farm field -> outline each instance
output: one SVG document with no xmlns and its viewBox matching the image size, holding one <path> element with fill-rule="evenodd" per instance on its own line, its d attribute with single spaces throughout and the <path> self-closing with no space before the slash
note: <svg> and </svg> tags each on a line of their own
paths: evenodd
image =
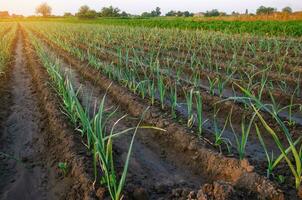
<svg viewBox="0 0 302 200">
<path fill-rule="evenodd" d="M 222 20 L 218 20 L 214 17 L 210 18 L 186 17 L 168 17 L 146 18 L 108 18 L 86 19 L 79 19 L 76 17 L 64 17 L 44 18 L 35 17 L 33 18 L 20 19 L 20 21 L 27 21 L 54 22 L 79 23 L 90 24 L 111 25 L 131 27 L 168 28 L 173 28 L 194 30 L 203 29 L 201 30 L 217 31 L 225 33 L 236 34 L 243 34 L 248 33 L 248 34 L 264 36 L 274 36 L 285 37 L 289 36 L 294 37 L 302 37 L 302 22 L 301 17 L 296 20 L 287 20 L 283 21 L 271 20 L 266 21 L 262 20 L 250 21 L 240 21 L 236 20 L 230 21 L 227 20 L 228 18 Z M 2 21 L 13 21 L 10 19 L 2 19 Z"/>
<path fill-rule="evenodd" d="M 302 46 L 300 22 L 293 22 L 292 29 L 274 29 L 266 35 L 264 29 L 249 35 L 247 29 L 261 23 L 282 23 L 278 22 L 249 22 L 252 26 L 241 32 L 220 30 L 215 28 L 195 29 L 179 29 L 175 27 L 162 27 L 109 24 L 71 23 L 67 21 L 22 21 L 18 22 L 0 22 L 0 172 L 0 199 L 118 199 L 299 199 L 302 195 L 302 94 L 301 90 L 302 76 Z M 210 28 L 212 22 L 206 22 Z"/>
</svg>

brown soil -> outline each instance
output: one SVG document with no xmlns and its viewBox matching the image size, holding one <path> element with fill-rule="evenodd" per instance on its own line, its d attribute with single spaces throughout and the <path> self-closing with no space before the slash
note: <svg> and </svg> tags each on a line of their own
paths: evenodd
<svg viewBox="0 0 302 200">
<path fill-rule="evenodd" d="M 86 156 L 82 157 L 83 151 L 81 141 L 73 136 L 73 131 L 62 116 L 55 97 L 51 91 L 45 87 L 46 76 L 41 74 L 37 74 L 38 70 L 34 64 L 33 60 L 25 49 L 26 43 L 20 32 L 18 32 L 18 38 L 16 42 L 14 61 L 12 65 L 7 67 L 4 82 L 1 81 L 1 102 L 0 121 L 1 127 L 0 134 L 1 138 L 0 145 L 0 167 L 1 171 L 0 176 L 0 199 L 90 199 L 93 197 L 91 180 L 85 171 L 83 161 Z M 59 162 L 68 162 L 69 173 L 65 177 L 57 167 Z M 28 63 L 30 63 L 30 69 Z"/>
<path fill-rule="evenodd" d="M 236 188 L 235 193 L 239 199 L 245 198 L 239 195 L 244 191 L 248 191 L 245 195 L 249 193 L 255 198 L 254 195 L 270 199 L 284 199 L 281 191 L 275 189 L 274 185 L 264 178 L 253 172 L 253 167 L 249 165 L 247 161 L 240 162 L 236 159 L 228 158 L 213 152 L 203 147 L 205 145 L 200 143 L 195 137 L 190 135 L 187 130 L 176 124 L 163 113 L 157 109 L 152 107 L 147 113 L 144 122 L 147 124 L 155 125 L 159 127 L 165 128 L 168 132 L 160 133 L 152 133 L 142 134 L 139 138 L 140 142 L 137 144 L 143 152 L 138 152 L 134 160 L 138 163 L 138 167 L 146 177 L 145 179 L 149 181 L 151 176 L 156 184 L 156 177 L 153 177 L 155 172 L 150 161 L 153 161 L 157 164 L 153 167 L 160 166 L 170 166 L 166 164 L 161 165 L 160 162 L 171 163 L 178 168 L 175 169 L 166 167 L 157 174 L 154 176 L 167 173 L 179 175 L 180 169 L 196 174 L 199 179 L 199 185 L 206 182 L 225 181 L 230 183 L 226 184 Z M 66 52 L 53 44 L 51 46 L 64 60 L 80 73 L 79 77 L 83 77 L 91 82 L 87 89 L 94 87 L 90 85 L 96 85 L 97 88 L 91 91 L 98 91 L 98 89 L 104 93 L 112 81 L 99 74 L 96 70 L 87 67 L 87 63 L 82 63 L 74 59 Z M 108 94 L 113 101 L 129 113 L 134 117 L 138 117 L 146 110 L 146 103 L 133 95 L 126 89 L 114 83 L 108 90 Z M 134 176 L 130 174 L 130 181 L 128 189 L 134 194 L 145 195 L 152 189 L 143 180 L 137 172 Z M 185 187 L 177 188 L 169 187 L 168 183 L 155 194 L 154 199 L 162 192 L 164 198 L 170 197 L 173 198 L 181 193 L 186 194 L 192 189 L 198 185 L 189 186 L 189 190 Z M 159 180 L 172 180 L 172 186 L 174 182 L 169 175 L 165 175 Z M 158 158 L 158 161 L 148 154 L 149 151 Z M 134 189 L 129 188 L 134 183 Z M 189 175 L 193 181 L 194 176 Z M 161 159 L 161 154 L 163 154 L 164 159 Z M 146 170 L 151 168 L 151 173 Z M 252 197 L 246 196 L 249 200 Z M 147 147 L 148 151 L 144 150 Z M 189 177 L 187 175 L 182 177 Z M 141 185 L 139 188 L 137 184 Z"/>
</svg>

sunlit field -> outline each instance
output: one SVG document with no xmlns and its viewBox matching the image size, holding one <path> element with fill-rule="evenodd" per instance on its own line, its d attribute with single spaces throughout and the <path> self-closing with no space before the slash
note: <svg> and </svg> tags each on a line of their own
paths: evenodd
<svg viewBox="0 0 302 200">
<path fill-rule="evenodd" d="M 48 17 L 8 18 L 0 20 L 0 172 L 0 198 L 7 199 L 78 199 L 207 199 L 300 199 L 302 190 L 302 91 L 302 22 L 298 15 L 291 17 L 279 14 L 272 17 L 249 16 L 204 18 L 200 17 L 102 17 L 85 19 L 73 16 L 65 17 Z"/>
</svg>

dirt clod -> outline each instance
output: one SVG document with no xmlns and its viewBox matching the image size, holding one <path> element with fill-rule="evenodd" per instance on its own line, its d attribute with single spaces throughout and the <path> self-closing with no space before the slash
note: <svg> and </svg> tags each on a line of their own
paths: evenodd
<svg viewBox="0 0 302 200">
<path fill-rule="evenodd" d="M 254 166 L 251 166 L 248 160 L 246 159 L 244 159 L 240 161 L 241 168 L 242 166 L 245 170 L 246 169 L 247 172 L 252 172 L 254 170 Z"/>
<path fill-rule="evenodd" d="M 104 199 L 106 190 L 104 189 L 106 188 L 101 187 L 96 190 L 96 195 L 98 198 L 99 199 Z"/>
<path fill-rule="evenodd" d="M 212 184 L 205 184 L 198 192 L 197 196 L 198 200 L 231 200 L 232 194 L 234 193 L 234 189 L 232 185 L 226 182 L 221 181 L 217 181 Z"/>
</svg>

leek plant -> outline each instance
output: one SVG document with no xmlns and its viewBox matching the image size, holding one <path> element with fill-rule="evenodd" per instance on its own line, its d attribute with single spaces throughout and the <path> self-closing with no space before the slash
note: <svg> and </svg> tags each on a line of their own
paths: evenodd
<svg viewBox="0 0 302 200">
<path fill-rule="evenodd" d="M 232 74 L 228 75 L 227 79 L 223 81 L 222 77 L 220 75 L 217 79 L 217 90 L 220 97 L 222 97 L 223 93 L 223 91 L 226 85 L 232 77 L 234 72 Z"/>
<path fill-rule="evenodd" d="M 148 83 L 148 93 L 151 100 L 151 105 L 154 105 L 155 99 L 155 85 L 153 80 L 149 80 Z"/>
<path fill-rule="evenodd" d="M 203 111 L 202 96 L 198 90 L 196 93 L 196 101 L 197 115 L 198 131 L 198 136 L 201 137 L 203 130 L 203 126 L 207 121 L 208 120 L 203 121 Z"/>
<path fill-rule="evenodd" d="M 261 77 L 260 88 L 258 90 L 258 96 L 257 97 L 260 102 L 262 97 L 262 96 L 264 88 L 265 88 L 267 80 L 267 77 L 264 72 Z"/>
<path fill-rule="evenodd" d="M 291 97 L 290 101 L 290 105 L 288 105 L 289 110 L 288 114 L 289 118 L 287 122 L 288 125 L 290 126 L 294 126 L 295 125 L 295 121 L 293 120 L 292 119 L 292 111 L 294 104 L 293 103 L 294 97 L 294 93 Z"/>
<path fill-rule="evenodd" d="M 288 129 L 282 120 L 264 104 L 261 102 L 254 96 L 246 90 L 240 86 L 238 85 L 237 85 L 245 95 L 246 96 L 241 98 L 249 101 L 245 101 L 245 103 L 248 103 L 252 108 L 254 110 L 262 125 L 265 128 L 269 135 L 271 135 L 277 146 L 284 157 L 285 160 L 287 164 L 295 179 L 295 186 L 297 190 L 300 187 L 302 179 L 302 153 L 301 148 L 302 150 L 302 146 L 301 143 L 299 148 L 296 148 L 295 143 Z M 282 132 L 283 132 L 289 145 L 290 151 L 291 152 L 293 156 L 293 160 L 287 155 L 286 150 L 288 148 L 285 148 L 277 134 L 267 123 L 265 119 L 262 116 L 258 110 L 263 109 L 270 114 L 280 127 Z"/>
<path fill-rule="evenodd" d="M 194 90 L 193 88 L 188 92 L 184 91 L 184 93 L 186 98 L 187 112 L 188 116 L 187 121 L 187 127 L 190 128 L 192 127 L 194 122 L 193 109 L 193 94 Z"/>
<path fill-rule="evenodd" d="M 242 119 L 241 124 L 241 133 L 240 138 L 236 133 L 236 132 L 233 127 L 232 122 L 232 111 L 229 113 L 231 113 L 229 119 L 230 126 L 234 135 L 236 144 L 236 148 L 239 155 L 239 159 L 242 160 L 244 159 L 245 155 L 245 151 L 248 139 L 251 129 L 253 123 L 255 118 L 256 114 L 254 113 L 250 120 L 249 124 L 246 127 L 245 118 Z"/>
<path fill-rule="evenodd" d="M 162 75 L 158 75 L 158 83 L 157 87 L 158 85 L 159 97 L 160 95 L 161 108 L 164 109 L 164 103 L 166 90 L 163 76 Z"/>
<path fill-rule="evenodd" d="M 281 111 L 289 109 L 288 110 L 288 120 L 284 122 L 286 122 L 289 126 L 294 126 L 296 122 L 292 119 L 292 111 L 294 107 L 299 107 L 302 105 L 300 104 L 294 104 L 294 94 L 296 93 L 293 93 L 290 100 L 290 104 L 286 106 L 282 107 L 281 108 L 280 104 L 277 104 L 275 99 L 271 91 L 269 89 L 269 93 L 271 100 L 272 103 L 271 104 L 267 104 L 266 103 L 267 107 L 271 107 L 271 111 L 276 115 L 278 115 Z"/>
<path fill-rule="evenodd" d="M 170 89 L 170 95 L 171 109 L 171 113 L 173 118 L 176 118 L 176 114 L 177 102 L 177 87 L 176 82 L 173 88 L 172 86 Z"/>
<path fill-rule="evenodd" d="M 300 141 L 293 141 L 288 130 L 285 125 L 281 120 L 277 119 L 276 119 L 280 125 L 283 131 L 287 133 L 285 133 L 287 140 L 289 144 L 289 148 L 293 155 L 294 159 L 292 162 L 290 155 L 287 155 L 286 149 L 283 145 L 277 134 L 267 123 L 263 118 L 259 112 L 259 111 L 253 104 L 252 106 L 254 110 L 261 122 L 264 127 L 267 131 L 273 138 L 277 146 L 284 157 L 284 158 L 290 169 L 295 179 L 295 183 L 296 189 L 299 189 L 302 179 L 302 159 L 301 161 L 302 156 L 302 152 L 301 150 L 302 146 L 300 143 L 300 148 L 296 148 L 295 144 L 296 142 L 298 143 Z M 297 139 L 300 140 L 300 139 L 301 138 Z"/>
<path fill-rule="evenodd" d="M 207 77 L 209 84 L 209 90 L 211 91 L 209 91 L 212 96 L 216 95 L 215 94 L 215 85 L 217 81 L 217 78 L 213 79 L 211 79 L 208 75 Z"/>
<path fill-rule="evenodd" d="M 217 117 L 219 110 L 218 110 L 215 112 L 216 109 L 214 109 L 215 114 L 214 114 L 213 118 L 214 130 L 214 134 L 215 138 L 214 145 L 218 147 L 219 147 L 221 153 L 221 145 L 224 144 L 225 144 L 229 152 L 230 152 L 230 146 L 228 146 L 232 143 L 227 138 L 223 137 L 223 133 L 224 133 L 227 126 L 229 120 L 230 114 L 228 116 L 224 123 L 224 125 L 222 129 L 221 128 L 220 129 L 217 121 Z"/>
<path fill-rule="evenodd" d="M 264 140 L 258 127 L 256 123 L 255 124 L 256 132 L 260 142 L 264 150 L 266 158 L 268 163 L 267 170 L 267 177 L 269 178 L 273 171 L 283 159 L 284 157 L 285 156 L 281 153 L 275 160 L 273 150 L 270 155 L 269 152 L 265 144 Z M 283 152 L 285 152 L 287 156 L 288 154 L 291 150 L 291 147 L 289 147 Z M 295 141 L 294 144 L 295 145 L 297 145 L 300 141 L 301 137 Z"/>
<path fill-rule="evenodd" d="M 136 90 L 138 90 L 143 100 L 145 98 L 146 94 L 146 82 L 149 80 L 144 80 L 140 82 L 139 82 L 136 87 Z"/>
</svg>

